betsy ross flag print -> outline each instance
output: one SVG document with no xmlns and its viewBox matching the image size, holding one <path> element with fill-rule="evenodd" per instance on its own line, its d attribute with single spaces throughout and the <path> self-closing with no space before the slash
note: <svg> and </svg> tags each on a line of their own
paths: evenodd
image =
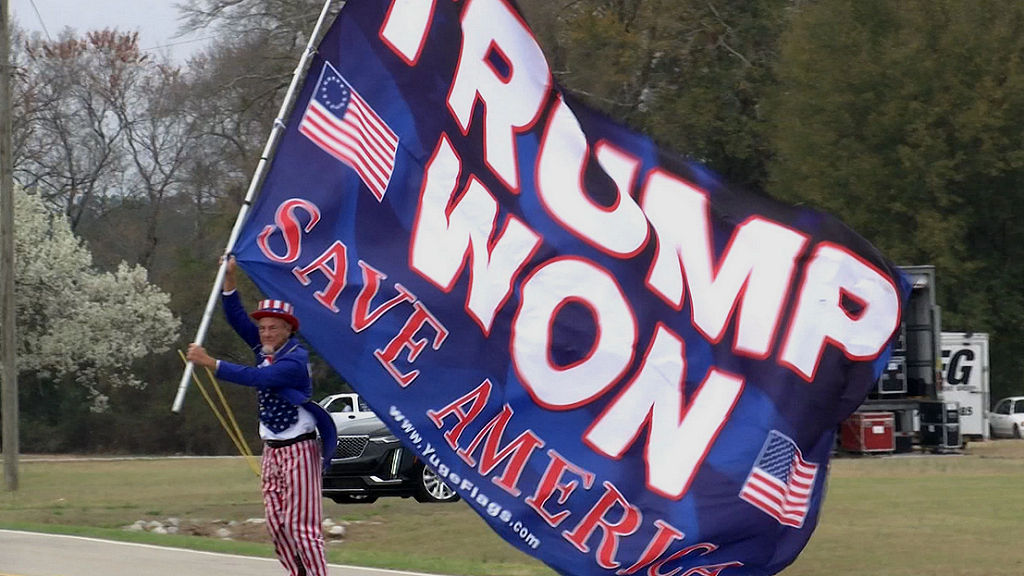
<svg viewBox="0 0 1024 576">
<path fill-rule="evenodd" d="M 772 429 L 740 493 L 740 497 L 777 520 L 780 524 L 798 528 L 802 526 L 806 517 L 817 471 L 818 465 L 804 460 L 801 452 L 793 440 L 777 431 Z"/>
<path fill-rule="evenodd" d="M 355 170 L 363 182 L 378 201 L 382 200 L 392 177 L 399 138 L 391 129 L 345 80 L 330 63 L 326 63 L 299 126 L 299 131 L 326 152 Z"/>
</svg>

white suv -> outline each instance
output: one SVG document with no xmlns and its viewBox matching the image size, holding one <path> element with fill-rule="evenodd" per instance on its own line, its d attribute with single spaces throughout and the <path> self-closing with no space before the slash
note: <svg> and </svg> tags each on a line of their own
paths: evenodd
<svg viewBox="0 0 1024 576">
<path fill-rule="evenodd" d="M 327 396 L 318 403 L 322 407 L 330 414 L 335 423 L 336 427 L 342 427 L 344 423 L 377 417 L 367 404 L 355 393 L 343 393 Z"/>
</svg>

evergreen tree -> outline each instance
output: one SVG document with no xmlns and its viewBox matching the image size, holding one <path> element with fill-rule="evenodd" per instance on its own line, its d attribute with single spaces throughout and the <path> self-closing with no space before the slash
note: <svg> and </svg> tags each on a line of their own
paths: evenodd
<svg viewBox="0 0 1024 576">
<path fill-rule="evenodd" d="M 772 97 L 773 141 L 778 155 L 771 169 L 770 192 L 776 197 L 810 204 L 839 216 L 900 264 L 935 264 L 943 329 L 992 333 L 992 397 L 1022 391 L 1024 300 L 1024 67 L 1024 4 L 1010 0 L 908 0 L 893 3 L 882 0 L 836 0 L 807 5 L 798 13 L 783 41 L 777 93 Z"/>
</svg>

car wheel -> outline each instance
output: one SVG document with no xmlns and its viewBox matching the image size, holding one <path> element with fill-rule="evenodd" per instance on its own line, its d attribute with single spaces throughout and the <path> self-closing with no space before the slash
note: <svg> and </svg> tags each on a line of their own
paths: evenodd
<svg viewBox="0 0 1024 576">
<path fill-rule="evenodd" d="M 1016 423 L 1013 428 L 1013 437 L 1017 439 L 1021 439 L 1021 432 L 1019 427 Z"/>
<path fill-rule="evenodd" d="M 997 436 L 993 427 L 994 426 L 989 425 L 989 430 L 990 434 L 989 439 L 993 439 L 997 438 Z"/>
<path fill-rule="evenodd" d="M 342 504 L 367 504 L 375 502 L 377 500 L 377 496 L 360 495 L 335 495 L 330 497 L 335 503 Z"/>
<path fill-rule="evenodd" d="M 421 469 L 417 491 L 414 497 L 418 502 L 425 503 L 440 503 L 457 501 L 459 497 L 452 488 L 447 485 L 435 472 L 425 465 Z"/>
</svg>

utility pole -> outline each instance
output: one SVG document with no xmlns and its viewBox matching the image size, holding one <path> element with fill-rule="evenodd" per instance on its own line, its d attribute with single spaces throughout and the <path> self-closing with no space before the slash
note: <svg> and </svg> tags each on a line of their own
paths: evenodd
<svg viewBox="0 0 1024 576">
<path fill-rule="evenodd" d="M 14 246 L 14 222 L 12 140 L 12 95 L 11 30 L 9 0 L 0 0 L 0 309 L 0 386 L 2 449 L 4 475 L 6 490 L 16 491 L 18 487 L 19 419 L 15 340 Z"/>
</svg>

